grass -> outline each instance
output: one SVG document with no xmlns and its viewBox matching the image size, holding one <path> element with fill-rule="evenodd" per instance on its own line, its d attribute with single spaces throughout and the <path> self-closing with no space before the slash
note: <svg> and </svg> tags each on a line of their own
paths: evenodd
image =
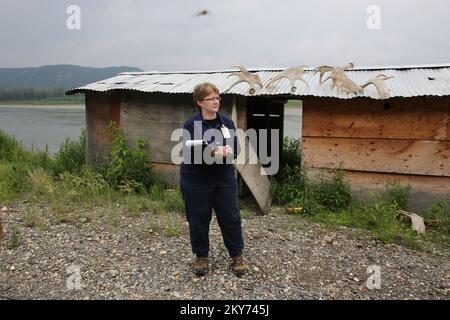
<svg viewBox="0 0 450 320">
<path fill-rule="evenodd" d="M 19 195 L 26 191 L 27 187 L 25 184 L 25 179 L 26 169 L 21 166 L 14 165 L 10 163 L 0 163 L 0 177 L 2 177 L 0 180 L 0 202 L 6 205 L 13 203 L 17 199 Z"/>
<path fill-rule="evenodd" d="M 402 206 L 398 204 L 406 205 L 408 197 L 408 188 L 398 186 L 392 187 L 388 186 L 385 192 L 379 194 L 377 198 L 369 203 L 359 201 L 351 197 L 349 185 L 345 183 L 342 174 L 338 172 L 332 177 L 327 178 L 321 177 L 316 182 L 303 177 L 305 182 L 303 190 L 309 188 L 310 194 L 300 190 L 291 197 L 284 204 L 286 211 L 304 219 L 330 226 L 342 226 L 362 229 L 370 231 L 380 240 L 385 243 L 399 243 L 420 250 L 422 238 L 413 231 L 408 222 L 397 213 Z"/>
<path fill-rule="evenodd" d="M 165 191 L 165 198 L 164 202 L 166 206 L 167 211 L 172 212 L 184 212 L 185 206 L 184 208 L 184 203 L 182 198 L 180 190 L 178 188 L 176 189 L 169 189 Z"/>
<path fill-rule="evenodd" d="M 426 216 L 429 226 L 430 227 L 435 229 L 450 237 L 450 206 L 448 202 L 444 199 L 440 199 L 432 204 L 426 212 Z"/>
<path fill-rule="evenodd" d="M 297 152 L 300 148 L 300 142 L 290 141 L 285 146 L 284 154 L 295 155 L 287 158 L 277 176 L 271 178 L 274 194 L 274 202 L 283 206 L 287 213 L 306 219 L 331 226 L 343 226 L 357 228 L 370 231 L 380 240 L 386 243 L 399 243 L 417 249 L 422 249 L 428 241 L 442 245 L 450 245 L 449 219 L 450 213 L 448 202 L 442 200 L 432 205 L 425 215 L 425 221 L 430 226 L 424 236 L 417 234 L 411 227 L 411 222 L 406 218 L 398 214 L 398 210 L 407 208 L 410 197 L 411 186 L 402 186 L 397 183 L 388 182 L 384 190 L 376 195 L 370 202 L 359 201 L 353 197 L 349 183 L 345 181 L 342 168 L 337 168 L 333 174 L 320 174 L 317 179 L 311 179 L 305 169 L 306 165 L 298 166 Z"/>
<path fill-rule="evenodd" d="M 165 189 L 163 185 L 161 184 L 155 184 L 150 187 L 150 194 L 149 194 L 152 200 L 159 201 L 164 199 L 164 193 Z"/>
<path fill-rule="evenodd" d="M 386 243 L 399 242 L 403 242 L 410 244 L 414 244 L 415 233 L 409 226 L 399 219 L 397 212 L 399 206 L 394 203 L 378 203 L 369 205 L 365 204 L 356 205 L 352 208 L 332 214 L 325 211 L 313 216 L 309 217 L 312 221 L 324 223 L 330 225 L 343 226 L 368 230 L 372 232 L 382 241 Z"/>
<path fill-rule="evenodd" d="M 167 216 L 166 221 L 166 236 L 170 238 L 173 237 L 180 236 L 182 233 L 182 227 L 180 219 L 180 217 L 172 213 Z"/>
<path fill-rule="evenodd" d="M 125 210 L 132 216 L 139 216 L 142 211 L 152 208 L 152 204 L 151 199 L 150 200 L 147 196 L 135 195 L 126 195 L 123 197 L 121 197 L 119 201 L 125 206 Z"/>
<path fill-rule="evenodd" d="M 19 231 L 17 225 L 13 225 L 11 229 L 11 234 L 8 245 L 9 249 L 15 249 L 19 247 L 21 243 Z"/>
<path fill-rule="evenodd" d="M 116 145 L 113 171 L 97 170 L 84 165 L 84 137 L 76 141 L 67 141 L 61 148 L 61 152 L 54 157 L 45 152 L 27 150 L 12 137 L 0 131 L 0 206 L 21 202 L 27 203 L 21 217 L 24 227 L 45 229 L 49 225 L 68 223 L 80 227 L 87 221 L 113 228 L 119 227 L 122 217 L 140 217 L 144 212 L 159 219 L 148 219 L 148 228 L 170 237 L 179 236 L 182 232 L 184 204 L 179 188 L 169 189 L 159 177 L 153 175 L 148 170 L 142 141 L 132 150 L 121 137 Z M 425 236 L 417 235 L 411 228 L 408 220 L 398 215 L 397 210 L 406 207 L 409 200 L 410 188 L 391 183 L 386 184 L 386 189 L 371 203 L 360 202 L 353 198 L 349 186 L 339 168 L 331 175 L 321 175 L 316 181 L 309 178 L 306 170 L 298 167 L 300 143 L 290 140 L 286 145 L 289 160 L 272 181 L 274 189 L 274 204 L 280 204 L 292 214 L 297 217 L 332 226 L 346 226 L 370 231 L 382 241 L 388 243 L 395 242 L 419 249 L 425 240 L 450 246 L 450 206 L 444 199 L 432 205 L 426 214 L 428 230 Z M 244 220 L 258 214 L 259 210 L 252 197 L 241 197 L 241 215 Z M 21 244 L 17 228 L 11 233 L 10 246 L 16 247 Z M 129 177 L 137 177 L 142 180 L 137 182 Z"/>
<path fill-rule="evenodd" d="M 244 208 L 240 210 L 240 214 L 242 219 L 247 219 L 253 216 L 254 216 L 254 212 L 253 211 L 246 208 Z"/>
<path fill-rule="evenodd" d="M 122 216 L 138 217 L 144 212 L 162 215 L 161 219 L 166 219 L 165 215 L 171 215 L 164 227 L 168 236 L 175 236 L 180 233 L 180 213 L 184 211 L 184 203 L 179 189 L 168 189 L 161 178 L 150 173 L 144 141 L 141 141 L 134 147 L 128 146 L 121 133 L 115 130 L 116 143 L 112 149 L 111 163 L 107 163 L 104 168 L 90 168 L 85 165 L 85 148 L 86 138 L 84 132 L 77 141 L 66 140 L 56 155 L 51 157 L 47 152 L 27 150 L 17 140 L 0 130 L 0 202 L 1 206 L 17 203 L 26 203 L 21 216 L 22 224 L 30 228 L 45 228 L 49 225 L 68 223 L 81 227 L 84 220 L 114 228 L 118 226 Z"/>
<path fill-rule="evenodd" d="M 260 215 L 261 213 L 260 209 L 256 201 L 251 194 L 244 194 L 239 197 L 239 201 L 240 213 L 242 219 L 247 219 Z"/>
<path fill-rule="evenodd" d="M 147 224 L 146 228 L 149 233 L 151 234 L 156 233 L 161 231 L 161 228 L 157 220 L 154 216 L 149 216 L 148 221 L 147 219 Z"/>
<path fill-rule="evenodd" d="M 42 230 L 46 229 L 46 224 L 44 218 L 40 214 L 36 207 L 32 206 L 26 206 L 24 210 L 21 215 L 21 220 L 26 227 L 30 228 L 34 228 L 36 227 Z"/>
</svg>

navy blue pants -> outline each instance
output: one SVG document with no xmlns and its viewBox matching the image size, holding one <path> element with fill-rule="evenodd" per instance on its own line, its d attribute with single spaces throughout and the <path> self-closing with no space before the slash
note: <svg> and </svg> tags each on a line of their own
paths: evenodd
<svg viewBox="0 0 450 320">
<path fill-rule="evenodd" d="M 209 252 L 209 228 L 212 216 L 212 208 L 216 211 L 217 220 L 223 236 L 224 243 L 231 257 L 241 254 L 244 246 L 239 208 L 237 196 L 237 182 L 235 176 L 227 176 L 218 178 L 212 177 L 208 180 L 197 181 L 185 176 L 181 176 L 180 181 L 180 187 L 185 205 L 187 221 L 189 222 L 190 236 L 193 253 L 199 256 L 208 256 Z"/>
</svg>

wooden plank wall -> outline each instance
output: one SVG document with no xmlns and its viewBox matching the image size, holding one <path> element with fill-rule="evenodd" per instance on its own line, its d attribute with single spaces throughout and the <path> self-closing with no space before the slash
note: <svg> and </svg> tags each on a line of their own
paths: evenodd
<svg viewBox="0 0 450 320">
<path fill-rule="evenodd" d="M 351 170 L 374 172 L 397 173 L 429 175 L 438 176 L 450 176 L 450 141 L 432 141 L 410 140 L 386 139 L 344 138 L 303 137 L 303 147 L 305 151 L 305 159 L 316 167 L 325 168 L 338 167 L 340 163 L 344 163 L 346 169 Z"/>
<path fill-rule="evenodd" d="M 384 178 L 394 179 L 405 184 L 409 183 L 417 189 L 423 189 L 423 194 L 436 194 L 449 197 L 450 173 L 450 99 L 446 97 L 425 97 L 394 99 L 383 101 L 368 99 L 353 99 L 349 100 L 331 99 L 318 99 L 308 96 L 303 102 L 302 161 L 306 161 L 310 169 L 336 169 L 342 163 L 348 177 L 352 177 L 354 188 L 365 184 L 376 185 Z M 434 177 L 425 185 L 414 182 L 420 177 Z M 379 177 L 376 184 L 373 176 Z"/>
<path fill-rule="evenodd" d="M 86 124 L 87 144 L 87 164 L 98 164 L 102 162 L 104 156 L 108 150 L 110 142 L 110 134 L 108 128 L 109 122 L 114 121 L 119 127 L 120 123 L 120 94 L 116 93 L 102 93 L 86 92 Z"/>
</svg>

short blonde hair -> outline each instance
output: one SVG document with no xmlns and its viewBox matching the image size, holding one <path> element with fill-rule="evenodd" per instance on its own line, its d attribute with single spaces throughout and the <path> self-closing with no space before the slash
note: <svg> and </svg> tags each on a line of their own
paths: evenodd
<svg viewBox="0 0 450 320">
<path fill-rule="evenodd" d="M 198 107 L 197 101 L 200 101 L 213 92 L 219 94 L 219 90 L 214 84 L 207 82 L 200 84 L 195 87 L 193 92 L 193 96 L 194 104 Z"/>
</svg>

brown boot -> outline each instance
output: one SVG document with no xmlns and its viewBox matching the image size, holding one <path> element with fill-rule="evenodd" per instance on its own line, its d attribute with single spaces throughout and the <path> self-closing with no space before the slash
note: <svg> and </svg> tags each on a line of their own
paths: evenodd
<svg viewBox="0 0 450 320">
<path fill-rule="evenodd" d="M 208 257 L 205 257 L 197 256 L 196 259 L 193 264 L 193 270 L 196 275 L 201 276 L 205 275 L 208 272 L 209 268 L 209 262 Z"/>
<path fill-rule="evenodd" d="M 236 276 L 240 276 L 245 274 L 246 273 L 247 273 L 248 268 L 244 261 L 242 254 L 240 254 L 232 258 L 232 262 L 231 266 L 232 270 Z"/>
</svg>

